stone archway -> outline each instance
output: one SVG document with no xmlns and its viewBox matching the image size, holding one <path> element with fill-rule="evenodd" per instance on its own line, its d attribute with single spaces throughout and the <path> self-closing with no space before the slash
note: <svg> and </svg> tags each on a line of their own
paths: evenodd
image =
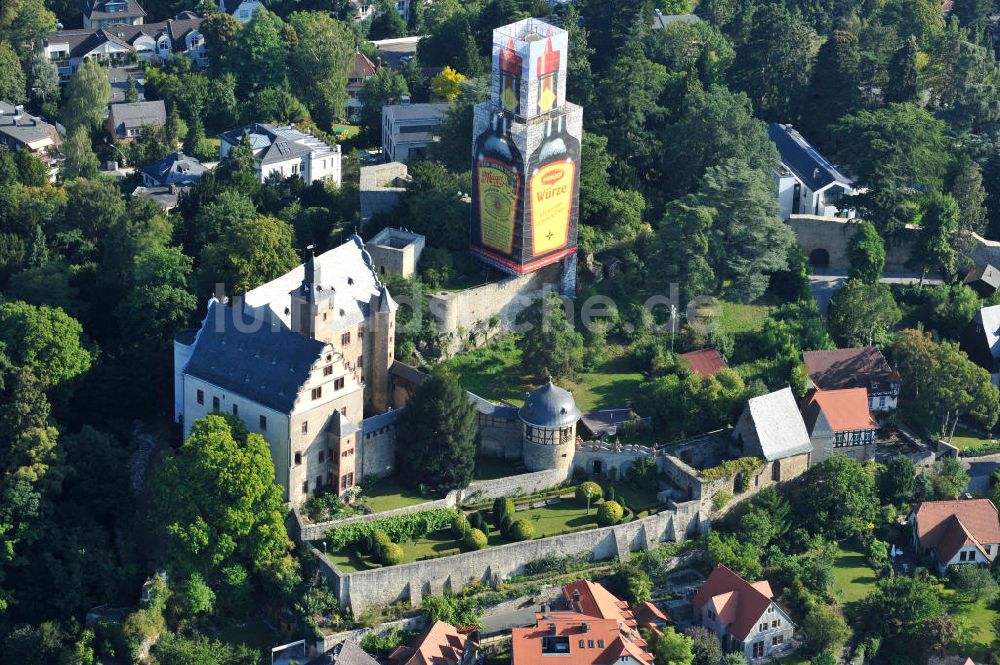
<svg viewBox="0 0 1000 665">
<path fill-rule="evenodd" d="M 593 475 L 597 476 L 603 474 L 603 462 L 600 460 L 594 460 L 592 464 L 592 471 Z"/>
<path fill-rule="evenodd" d="M 808 258 L 809 265 L 815 267 L 829 267 L 830 263 L 830 254 L 826 249 L 818 248 L 811 251 Z"/>
</svg>

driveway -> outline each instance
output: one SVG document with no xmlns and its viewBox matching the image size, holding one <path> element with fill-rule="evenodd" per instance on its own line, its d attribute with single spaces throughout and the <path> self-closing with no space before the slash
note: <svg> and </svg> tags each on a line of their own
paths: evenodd
<svg viewBox="0 0 1000 665">
<path fill-rule="evenodd" d="M 835 293 L 840 289 L 847 280 L 847 271 L 824 268 L 814 268 L 810 278 L 810 284 L 820 313 L 825 316 L 827 313 L 830 301 Z M 879 281 L 888 284 L 914 284 L 919 283 L 921 275 L 917 273 L 897 272 L 885 272 Z M 940 276 L 930 274 L 924 278 L 924 283 L 930 285 L 942 284 L 943 280 Z"/>
<path fill-rule="evenodd" d="M 1000 454 L 994 454 L 980 457 L 968 458 L 960 458 L 960 460 L 970 476 L 970 482 L 967 490 L 972 493 L 985 494 L 989 492 L 989 481 L 993 470 L 1000 466 Z"/>
</svg>

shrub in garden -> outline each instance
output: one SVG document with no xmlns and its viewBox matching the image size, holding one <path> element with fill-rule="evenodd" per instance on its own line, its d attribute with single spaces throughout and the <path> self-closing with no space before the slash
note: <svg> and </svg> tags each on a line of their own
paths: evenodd
<svg viewBox="0 0 1000 665">
<path fill-rule="evenodd" d="M 514 521 L 513 517 L 510 515 L 504 515 L 500 525 L 500 532 L 505 536 L 509 534 L 510 528 Z"/>
<path fill-rule="evenodd" d="M 576 500 L 585 506 L 588 505 L 588 493 L 589 495 L 589 502 L 591 506 L 603 497 L 603 490 L 596 482 L 588 481 L 577 486 L 575 493 Z"/>
<path fill-rule="evenodd" d="M 598 523 L 603 526 L 608 526 L 620 522 L 624 515 L 624 511 L 622 507 L 618 502 L 609 500 L 604 502 L 598 507 L 597 516 Z"/>
<path fill-rule="evenodd" d="M 371 534 L 372 542 L 372 547 L 377 553 L 384 545 L 392 544 L 392 539 L 384 532 L 380 531 L 376 531 Z"/>
<path fill-rule="evenodd" d="M 404 557 L 404 553 L 402 547 L 399 545 L 391 542 L 381 546 L 379 559 L 386 566 L 396 565 L 402 562 Z"/>
<path fill-rule="evenodd" d="M 508 532 L 508 536 L 515 541 L 523 541 L 532 539 L 535 535 L 534 525 L 529 521 L 525 519 L 518 519 L 511 524 Z"/>
<path fill-rule="evenodd" d="M 485 521 L 483 517 L 482 513 L 477 511 L 468 516 L 468 520 L 471 527 L 476 528 L 483 530 L 483 525 Z"/>
<path fill-rule="evenodd" d="M 453 534 L 456 538 L 462 538 L 468 531 L 471 528 L 469 520 L 461 513 L 457 513 L 451 521 L 450 527 Z"/>
<path fill-rule="evenodd" d="M 470 550 L 479 550 L 485 548 L 487 545 L 487 537 L 482 531 L 473 528 L 467 532 L 463 540 L 463 544 Z"/>
<path fill-rule="evenodd" d="M 498 528 L 502 528 L 503 517 L 507 515 L 513 515 L 516 509 L 514 503 L 511 499 L 501 497 L 494 500 L 492 512 L 493 524 Z"/>
</svg>

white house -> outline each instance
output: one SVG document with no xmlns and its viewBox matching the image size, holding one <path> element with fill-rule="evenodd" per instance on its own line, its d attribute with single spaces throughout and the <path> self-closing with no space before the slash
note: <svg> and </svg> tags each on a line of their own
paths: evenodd
<svg viewBox="0 0 1000 665">
<path fill-rule="evenodd" d="M 101 28 L 119 25 L 137 25 L 143 23 L 146 12 L 136 0 L 84 0 L 83 5 L 83 27 L 88 28 Z"/>
<path fill-rule="evenodd" d="M 988 499 L 957 499 L 941 501 L 924 501 L 910 514 L 909 521 L 913 525 L 914 549 L 928 553 L 934 558 L 939 574 L 945 574 L 949 566 L 970 563 L 989 565 L 994 561 L 1000 548 L 1000 522 L 996 506 Z"/>
<path fill-rule="evenodd" d="M 382 107 L 382 139 L 383 157 L 385 162 L 408 162 L 423 157 L 427 147 L 437 139 L 435 133 L 443 118 L 444 113 L 450 106 L 446 103 L 424 103 L 416 104 L 404 103 L 397 105 L 388 105 Z"/>
<path fill-rule="evenodd" d="M 797 131 L 790 125 L 771 123 L 768 132 L 770 138 L 777 148 L 780 156 L 780 164 L 774 170 L 781 218 L 787 220 L 790 215 L 798 214 L 848 218 L 855 216 L 854 209 L 843 207 L 841 198 L 859 193 L 851 179 L 841 173 L 827 160 Z"/>
<path fill-rule="evenodd" d="M 341 182 L 341 150 L 339 145 L 329 145 L 318 138 L 295 129 L 291 126 L 279 127 L 264 123 L 255 123 L 223 133 L 220 137 L 220 159 L 224 159 L 234 147 L 238 146 L 246 135 L 253 150 L 258 175 L 263 183 L 272 173 L 282 177 L 297 175 L 307 184 L 317 181 L 332 182 L 339 186 Z"/>
<path fill-rule="evenodd" d="M 219 0 L 218 5 L 218 11 L 221 13 L 228 13 L 243 23 L 248 23 L 259 9 L 267 6 L 260 0 Z"/>
</svg>

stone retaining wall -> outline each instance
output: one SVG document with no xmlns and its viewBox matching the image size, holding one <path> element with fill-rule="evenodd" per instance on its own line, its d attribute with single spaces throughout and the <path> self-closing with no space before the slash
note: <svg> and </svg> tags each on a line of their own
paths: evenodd
<svg viewBox="0 0 1000 665">
<path fill-rule="evenodd" d="M 422 631 L 426 626 L 426 618 L 421 615 L 396 621 L 384 623 L 372 628 L 362 628 L 325 635 L 322 640 L 317 642 L 314 647 L 317 652 L 314 656 L 328 651 L 337 645 L 349 640 L 352 640 L 359 643 L 368 633 L 375 633 L 382 635 L 393 629 L 397 629 L 405 631 Z"/>
<path fill-rule="evenodd" d="M 407 599 L 414 606 L 419 606 L 424 595 L 458 591 L 470 582 L 479 581 L 489 584 L 523 571 L 524 564 L 552 555 L 563 556 L 591 552 L 594 560 L 628 559 L 631 551 L 646 550 L 664 541 L 679 541 L 702 527 L 697 502 L 689 502 L 649 517 L 623 524 L 505 545 L 436 559 L 349 573 L 338 571 L 331 561 L 310 545 L 319 558 L 321 570 L 330 583 L 341 605 L 350 608 L 356 614 L 374 605 L 384 605 Z"/>
</svg>

